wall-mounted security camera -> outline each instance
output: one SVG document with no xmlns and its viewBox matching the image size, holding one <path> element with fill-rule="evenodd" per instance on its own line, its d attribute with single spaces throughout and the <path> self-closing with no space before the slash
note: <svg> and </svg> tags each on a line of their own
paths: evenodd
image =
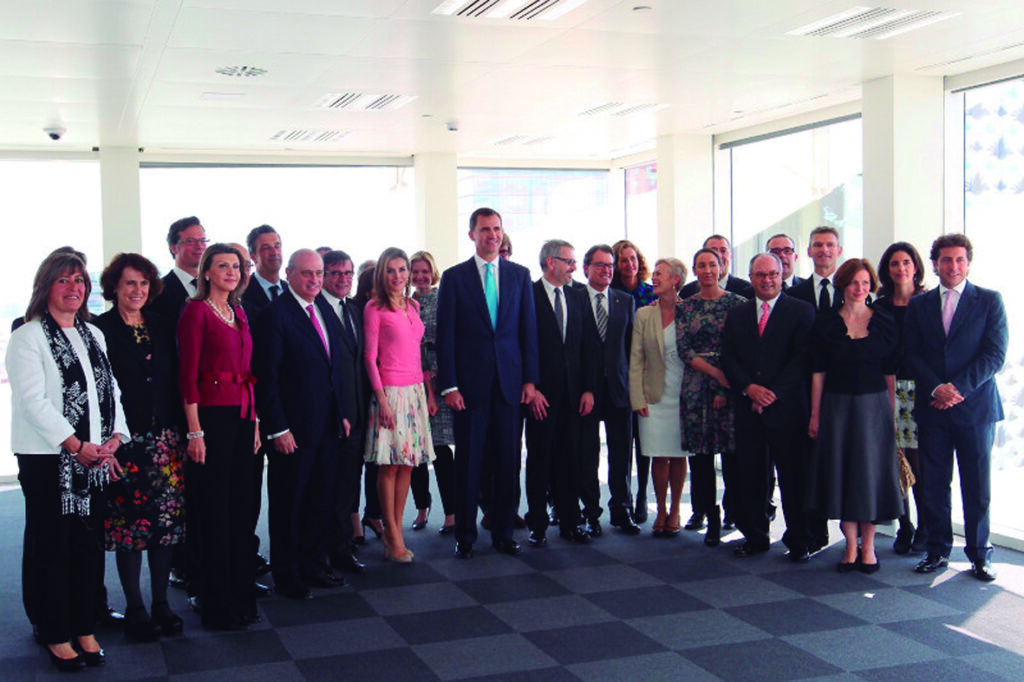
<svg viewBox="0 0 1024 682">
<path fill-rule="evenodd" d="M 63 136 L 67 132 L 65 127 L 57 125 L 45 127 L 43 130 L 49 137 L 52 141 L 59 141 Z"/>
<path fill-rule="evenodd" d="M 446 129 L 450 132 L 457 132 L 459 129 L 459 125 L 457 120 L 449 120 L 446 124 Z"/>
</svg>

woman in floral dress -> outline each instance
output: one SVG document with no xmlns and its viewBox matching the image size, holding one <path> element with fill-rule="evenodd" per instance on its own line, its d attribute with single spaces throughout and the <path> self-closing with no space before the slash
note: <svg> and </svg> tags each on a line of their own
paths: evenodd
<svg viewBox="0 0 1024 682">
<path fill-rule="evenodd" d="M 106 550 L 115 552 L 118 572 L 127 603 L 124 626 L 127 637 L 145 642 L 182 631 L 182 620 L 169 609 L 167 592 L 172 546 L 184 540 L 184 513 L 182 468 L 184 448 L 183 428 L 184 420 L 177 385 L 176 351 L 172 326 L 150 310 L 142 308 L 160 293 L 161 282 L 152 263 L 139 254 L 118 254 L 99 278 L 104 298 L 114 302 L 114 307 L 94 320 L 105 335 L 112 371 L 122 390 L 123 404 L 131 438 L 118 452 L 125 476 L 108 488 L 105 526 Z M 142 552 L 147 554 L 151 577 L 152 608 L 147 612 L 140 590 Z"/>
</svg>

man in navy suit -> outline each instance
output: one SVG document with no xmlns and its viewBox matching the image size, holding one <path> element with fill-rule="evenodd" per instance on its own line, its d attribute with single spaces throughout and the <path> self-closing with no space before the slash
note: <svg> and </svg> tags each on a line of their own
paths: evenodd
<svg viewBox="0 0 1024 682">
<path fill-rule="evenodd" d="M 599 423 L 604 422 L 607 442 L 608 475 L 610 524 L 631 535 L 639 534 L 641 530 L 634 520 L 630 502 L 630 463 L 632 435 L 632 423 L 628 384 L 628 364 L 633 330 L 634 306 L 631 295 L 610 288 L 614 265 L 614 253 L 610 245 L 600 244 L 590 248 L 584 256 L 583 265 L 588 284 L 578 287 L 587 294 L 588 314 L 597 332 L 598 354 L 597 380 L 593 411 L 582 418 L 580 441 L 581 479 L 580 494 L 587 522 L 587 531 L 592 536 L 600 535 L 602 531 L 599 520 L 601 513 L 598 474 L 600 447 Z"/>
<path fill-rule="evenodd" d="M 768 502 L 772 467 L 778 470 L 786 527 L 783 542 L 789 550 L 787 557 L 793 562 L 806 562 L 818 548 L 818 540 L 812 537 L 803 507 L 808 450 L 803 432 L 810 413 L 805 383 L 809 367 L 808 348 L 815 320 L 815 309 L 806 302 L 781 294 L 782 262 L 774 254 L 758 254 L 751 262 L 750 273 L 755 293 L 754 299 L 737 306 L 728 313 L 723 332 L 722 354 L 723 370 L 729 380 L 736 403 L 735 420 L 737 468 L 739 488 L 737 524 L 746 541 L 734 553 L 742 557 L 766 551 L 770 547 Z"/>
<path fill-rule="evenodd" d="M 805 280 L 795 274 L 795 264 L 799 257 L 795 240 L 783 232 L 770 237 L 766 244 L 766 250 L 779 258 L 782 266 L 782 291 L 787 291 L 792 287 L 801 283 Z"/>
<path fill-rule="evenodd" d="M 254 317 L 288 288 L 287 283 L 280 278 L 280 271 L 283 261 L 283 252 L 280 238 L 274 227 L 264 224 L 252 229 L 247 236 L 247 246 L 256 268 L 248 287 L 243 294 L 242 299 L 248 310 L 254 311 L 249 324 L 255 323 Z"/>
<path fill-rule="evenodd" d="M 723 278 L 720 282 L 720 286 L 727 291 L 751 298 L 753 295 L 750 282 L 738 277 L 734 277 L 731 273 L 731 263 L 732 253 L 730 244 L 728 239 L 721 235 L 715 234 L 705 239 L 702 247 L 714 251 L 718 254 L 722 262 L 722 268 Z M 699 286 L 696 279 L 683 287 L 679 295 L 683 299 L 688 298 L 697 293 Z"/>
<path fill-rule="evenodd" d="M 167 244 L 174 261 L 174 267 L 162 278 L 163 286 L 161 293 L 149 306 L 168 322 L 173 333 L 182 309 L 189 298 L 196 293 L 196 278 L 201 257 L 208 243 L 204 228 L 197 217 L 191 216 L 176 221 L 170 226 L 167 236 Z"/>
<path fill-rule="evenodd" d="M 454 414 L 456 497 L 456 556 L 470 559 L 477 536 L 476 520 L 482 461 L 489 457 L 493 465 L 493 489 L 491 519 L 492 544 L 500 552 L 515 555 L 521 551 L 512 536 L 515 516 L 514 489 L 520 404 L 532 402 L 538 377 L 538 352 L 534 302 L 528 269 L 498 257 L 503 234 L 501 216 L 491 208 L 479 208 L 470 216 L 469 235 L 477 250 L 472 258 L 445 271 L 440 284 L 437 319 L 438 388 Z M 484 452 L 489 435 L 492 448 Z"/>
<path fill-rule="evenodd" d="M 320 294 L 323 280 L 323 261 L 315 251 L 304 249 L 292 254 L 286 272 L 291 288 L 260 313 L 254 335 L 257 404 L 262 428 L 270 440 L 269 457 L 269 513 L 273 575 L 278 593 L 296 600 L 312 597 L 308 584 L 325 587 L 344 585 L 344 580 L 331 571 L 326 558 L 327 537 L 334 508 L 339 438 L 348 437 L 349 427 L 346 411 L 339 344 L 342 332 L 339 319 Z"/>
<path fill-rule="evenodd" d="M 813 260 L 814 272 L 811 277 L 806 279 L 787 290 L 788 294 L 806 301 L 815 306 L 819 313 L 838 309 L 843 303 L 842 292 L 836 290 L 832 280 L 843 251 L 836 228 L 829 226 L 820 226 L 812 230 L 809 237 L 808 256 Z"/>
<path fill-rule="evenodd" d="M 1000 293 L 972 285 L 967 279 L 974 248 L 963 234 L 947 234 L 933 241 L 930 255 L 940 286 L 910 300 L 907 310 L 904 333 L 904 362 L 916 385 L 914 416 L 917 422 L 928 539 L 927 556 L 914 569 L 920 573 L 931 573 L 948 565 L 953 540 L 950 499 L 953 459 L 956 452 L 963 506 L 967 557 L 972 563 L 972 575 L 986 583 L 996 578 L 990 559 L 993 550 L 989 541 L 990 465 L 996 423 L 1005 417 L 994 376 L 1003 365 L 1008 342 L 1007 320 Z"/>
</svg>

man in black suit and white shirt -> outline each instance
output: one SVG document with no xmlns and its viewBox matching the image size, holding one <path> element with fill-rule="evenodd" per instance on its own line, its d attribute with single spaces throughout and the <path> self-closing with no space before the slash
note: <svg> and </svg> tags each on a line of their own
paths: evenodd
<svg viewBox="0 0 1024 682">
<path fill-rule="evenodd" d="M 703 243 L 703 247 L 715 251 L 722 260 L 722 274 L 723 278 L 720 282 L 720 286 L 727 291 L 751 298 L 753 295 L 750 282 L 744 279 L 730 275 L 732 253 L 729 241 L 725 236 L 715 234 L 707 238 Z M 688 298 L 697 293 L 699 286 L 696 279 L 683 287 L 679 295 L 683 299 Z"/>
<path fill-rule="evenodd" d="M 252 229 L 247 236 L 247 246 L 256 268 L 250 283 L 242 297 L 243 303 L 247 304 L 254 313 L 258 313 L 289 288 L 287 283 L 280 278 L 280 271 L 282 264 L 282 247 L 280 237 L 273 227 L 265 224 Z M 255 320 L 249 319 L 250 325 L 254 324 Z"/>
<path fill-rule="evenodd" d="M 359 573 L 365 572 L 366 568 L 354 555 L 352 549 L 353 530 L 352 515 L 357 506 L 364 460 L 364 442 L 369 400 L 369 385 L 363 358 L 364 343 L 362 313 L 349 299 L 354 279 L 354 263 L 346 252 L 333 250 L 324 254 L 324 283 L 321 295 L 336 314 L 340 323 L 341 335 L 337 344 L 340 358 L 344 392 L 351 429 L 349 437 L 340 441 L 337 475 L 335 508 L 331 519 L 328 540 L 328 556 L 333 569 Z"/>
<path fill-rule="evenodd" d="M 804 478 L 807 451 L 803 427 L 809 417 L 806 377 L 809 370 L 808 350 L 816 313 L 811 305 L 793 297 L 781 295 L 782 262 L 774 254 L 760 254 L 751 261 L 750 273 L 756 298 L 737 306 L 728 313 L 723 331 L 722 362 L 736 401 L 735 422 L 737 466 L 739 484 L 737 524 L 746 540 L 735 552 L 740 557 L 767 551 L 770 545 L 768 502 L 772 464 L 777 469 L 787 530 L 783 537 L 791 561 L 804 563 L 818 548 L 819 538 L 812 538 L 803 509 Z"/>
<path fill-rule="evenodd" d="M 838 230 L 830 226 L 820 226 L 811 231 L 809 240 L 808 253 L 814 263 L 814 272 L 811 277 L 787 290 L 788 294 L 811 303 L 820 313 L 830 310 L 838 310 L 843 302 L 842 292 L 836 290 L 832 283 L 832 279 L 840 261 L 843 250 L 840 242 Z"/>
<path fill-rule="evenodd" d="M 334 511 L 338 440 L 349 435 L 339 349 L 341 330 L 339 320 L 320 293 L 323 280 L 323 261 L 316 252 L 305 248 L 292 254 L 286 272 L 290 285 L 288 294 L 283 294 L 261 312 L 255 328 L 254 365 L 258 379 L 256 387 L 257 406 L 263 428 L 271 442 L 269 479 L 272 568 L 278 593 L 293 599 L 306 599 L 312 596 L 307 586 L 336 587 L 346 583 L 331 571 L 326 555 L 329 526 Z"/>
<path fill-rule="evenodd" d="M 208 243 L 204 228 L 197 217 L 191 216 L 177 220 L 170 226 L 167 236 L 168 247 L 174 260 L 174 267 L 162 278 L 163 289 L 160 295 L 149 306 L 168 322 L 172 332 L 176 327 L 181 311 L 188 299 L 196 293 L 196 278 L 201 257 Z"/>
<path fill-rule="evenodd" d="M 608 451 L 608 473 L 610 524 L 631 535 L 637 535 L 641 530 L 634 520 L 631 507 L 629 461 L 631 456 L 632 424 L 628 382 L 628 365 L 633 329 L 634 305 L 631 295 L 610 288 L 614 265 L 614 253 L 610 245 L 600 244 L 590 248 L 584 257 L 583 266 L 588 283 L 577 287 L 585 293 L 598 336 L 598 365 L 594 409 L 581 419 L 580 450 L 581 472 L 580 496 L 583 503 L 588 533 L 592 536 L 601 535 L 600 485 L 598 478 L 600 447 L 600 423 L 604 421 Z"/>
<path fill-rule="evenodd" d="M 795 240 L 783 232 L 770 237 L 766 244 L 766 250 L 779 258 L 782 266 L 782 291 L 786 292 L 792 287 L 801 283 L 805 280 L 795 274 L 795 264 L 799 257 Z"/>
</svg>

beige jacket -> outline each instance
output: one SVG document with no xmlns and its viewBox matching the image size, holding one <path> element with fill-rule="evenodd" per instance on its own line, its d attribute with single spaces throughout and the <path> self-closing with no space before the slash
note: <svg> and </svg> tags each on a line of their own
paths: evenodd
<svg viewBox="0 0 1024 682">
<path fill-rule="evenodd" d="M 661 323 L 661 311 L 659 306 L 647 306 L 636 311 L 631 349 L 629 371 L 629 383 L 631 407 L 634 411 L 660 401 L 664 389 L 665 369 L 664 356 L 663 327 Z"/>
</svg>

